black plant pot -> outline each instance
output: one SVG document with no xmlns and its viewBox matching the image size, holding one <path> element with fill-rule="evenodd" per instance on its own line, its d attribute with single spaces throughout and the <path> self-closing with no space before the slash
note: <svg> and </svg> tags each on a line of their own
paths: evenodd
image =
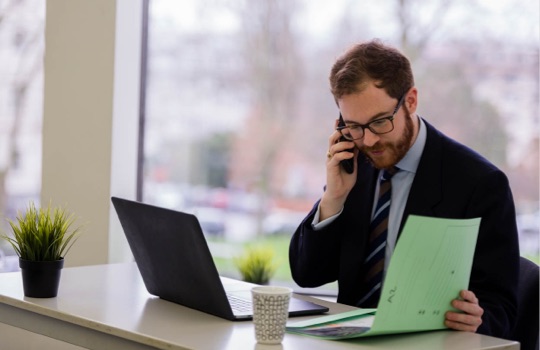
<svg viewBox="0 0 540 350">
<path fill-rule="evenodd" d="M 25 296 L 39 298 L 49 298 L 57 296 L 61 273 L 64 263 L 64 259 L 53 261 L 32 261 L 19 258 L 19 265 L 21 269 L 24 293 Z"/>
</svg>

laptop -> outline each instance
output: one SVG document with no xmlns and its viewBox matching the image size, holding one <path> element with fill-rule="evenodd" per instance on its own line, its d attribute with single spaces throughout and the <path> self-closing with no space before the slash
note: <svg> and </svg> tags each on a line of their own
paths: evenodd
<svg viewBox="0 0 540 350">
<path fill-rule="evenodd" d="M 199 222 L 194 215 L 116 197 L 111 198 L 146 288 L 150 294 L 175 303 L 229 320 L 252 320 L 251 291 L 253 284 L 219 276 Z M 329 311 L 327 307 L 295 298 L 293 294 L 289 307 L 289 316 L 299 316 L 323 313 Z"/>
</svg>

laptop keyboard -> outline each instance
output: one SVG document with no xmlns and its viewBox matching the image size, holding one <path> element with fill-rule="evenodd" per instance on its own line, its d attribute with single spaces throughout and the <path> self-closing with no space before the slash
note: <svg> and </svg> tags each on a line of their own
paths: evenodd
<svg viewBox="0 0 540 350">
<path fill-rule="evenodd" d="M 232 310 L 238 312 L 248 312 L 252 311 L 252 305 L 251 301 L 227 294 L 227 297 L 231 306 Z"/>
</svg>

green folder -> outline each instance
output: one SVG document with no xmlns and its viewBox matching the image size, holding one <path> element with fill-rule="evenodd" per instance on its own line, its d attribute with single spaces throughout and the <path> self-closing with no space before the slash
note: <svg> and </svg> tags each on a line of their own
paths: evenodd
<svg viewBox="0 0 540 350">
<path fill-rule="evenodd" d="M 377 309 L 360 309 L 339 314 L 325 316 L 298 322 L 288 322 L 287 332 L 327 339 L 342 339 L 442 329 L 447 328 L 444 324 L 445 313 L 450 310 L 457 311 L 451 305 L 451 301 L 459 297 L 460 291 L 468 289 L 473 257 L 481 219 L 446 219 L 410 215 L 408 218 L 387 270 L 379 304 Z"/>
</svg>

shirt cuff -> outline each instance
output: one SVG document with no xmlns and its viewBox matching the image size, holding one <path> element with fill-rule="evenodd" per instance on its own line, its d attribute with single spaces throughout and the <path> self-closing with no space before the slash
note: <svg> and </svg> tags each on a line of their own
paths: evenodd
<svg viewBox="0 0 540 350">
<path fill-rule="evenodd" d="M 320 218 L 320 205 L 319 205 L 313 219 L 312 224 L 311 224 L 314 231 L 316 231 L 320 230 L 324 228 L 330 224 L 342 213 L 343 209 L 343 208 L 337 213 L 334 215 L 326 219 L 321 222 L 319 222 Z"/>
</svg>

